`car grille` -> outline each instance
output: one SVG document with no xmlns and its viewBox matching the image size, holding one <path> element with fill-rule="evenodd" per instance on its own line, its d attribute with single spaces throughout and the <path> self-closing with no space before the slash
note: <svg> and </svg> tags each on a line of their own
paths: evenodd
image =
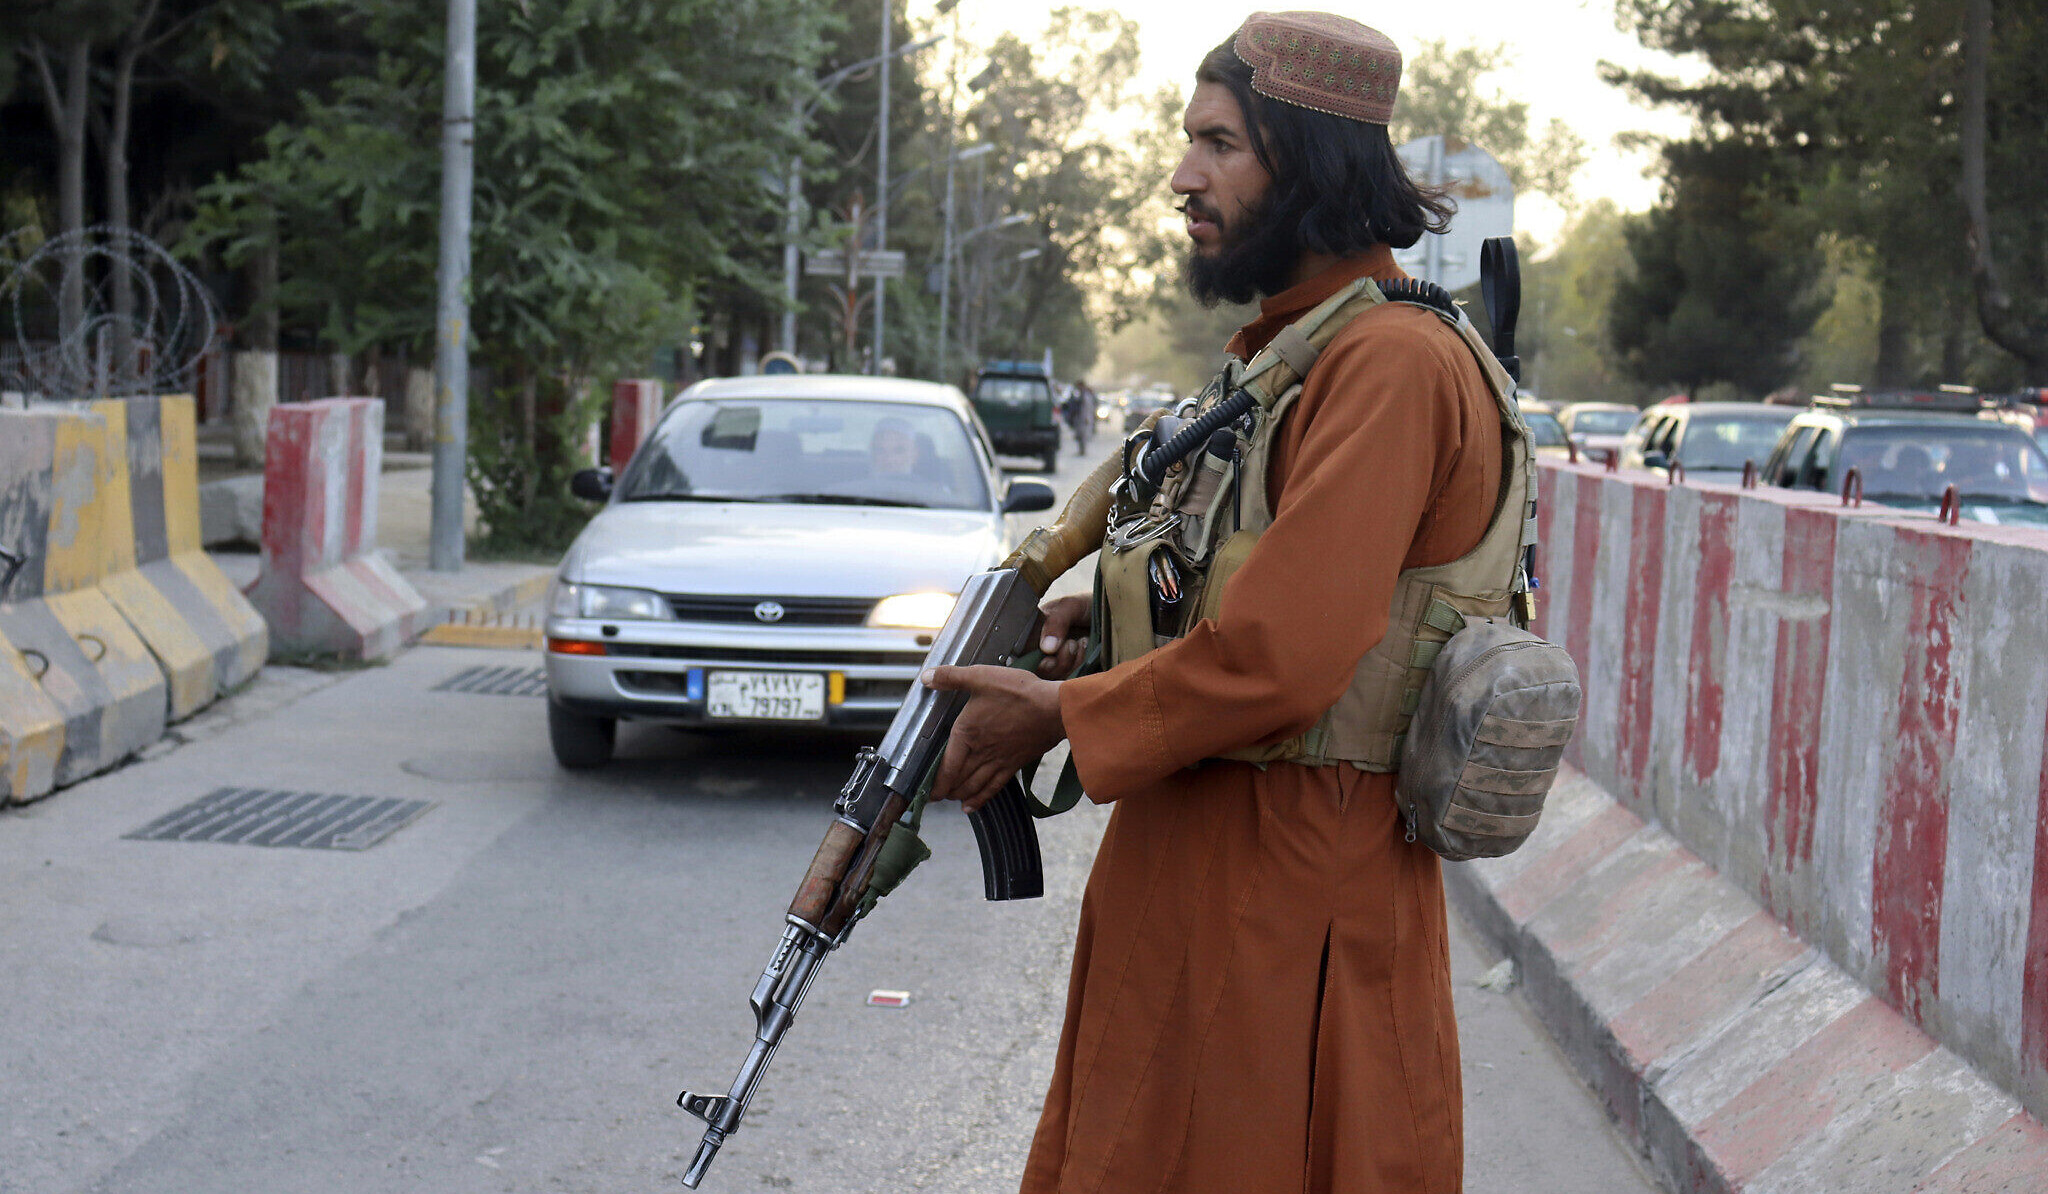
<svg viewBox="0 0 2048 1194">
<path fill-rule="evenodd" d="M 834 650 L 799 650 L 756 648 L 704 647 L 607 642 L 608 655 L 623 657 L 685 659 L 698 662 L 773 663 L 805 665 L 896 666 L 920 666 L 926 661 L 925 652 Z"/>
<path fill-rule="evenodd" d="M 816 625 L 855 626 L 863 624 L 876 602 L 871 598 L 734 596 L 693 594 L 664 594 L 678 619 L 694 622 L 763 624 L 754 611 L 763 602 L 773 602 L 783 607 L 783 616 L 774 622 L 779 625 Z"/>
</svg>

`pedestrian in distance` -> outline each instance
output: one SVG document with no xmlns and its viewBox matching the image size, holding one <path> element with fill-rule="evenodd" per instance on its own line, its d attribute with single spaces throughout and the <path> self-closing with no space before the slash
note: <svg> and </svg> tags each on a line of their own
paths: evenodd
<svg viewBox="0 0 2048 1194">
<path fill-rule="evenodd" d="M 1114 806 L 1085 891 L 1056 1066 L 1020 1186 L 1025 1194 L 1456 1194 L 1462 1179 L 1462 1096 L 1440 860 L 1405 831 L 1394 782 L 1429 601 L 1435 578 L 1500 558 L 1501 500 L 1506 438 L 1499 381 L 1456 327 L 1456 308 L 1404 298 L 1392 252 L 1448 225 L 1449 202 L 1407 178 L 1388 135 L 1402 59 L 1387 37 L 1352 20 L 1323 13 L 1256 13 L 1201 61 L 1183 119 L 1188 148 L 1169 181 L 1186 217 L 1185 285 L 1203 303 L 1260 301 L 1260 314 L 1232 338 L 1225 372 L 1200 398 L 1200 411 L 1262 368 L 1295 381 L 1164 481 L 1149 505 L 1120 497 L 1098 565 L 1102 599 L 1062 598 L 1046 604 L 1042 668 L 933 668 L 927 684 L 969 692 L 932 790 L 976 808 L 1015 772 L 1064 739 L 1086 795 Z M 1506 606 L 1506 576 L 1472 588 L 1479 612 Z"/>
</svg>

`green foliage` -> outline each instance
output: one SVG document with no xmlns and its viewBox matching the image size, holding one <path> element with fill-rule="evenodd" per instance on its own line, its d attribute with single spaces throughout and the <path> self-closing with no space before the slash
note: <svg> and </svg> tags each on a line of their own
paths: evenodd
<svg viewBox="0 0 2048 1194">
<path fill-rule="evenodd" d="M 1959 191 L 1964 0 L 1623 0 L 1619 14 L 1648 45 L 1705 61 L 1709 73 L 1688 82 L 1609 67 L 1606 75 L 1651 102 L 1681 107 L 1697 117 L 1701 141 L 1746 147 L 1761 156 L 1764 170 L 1822 230 L 1860 246 L 1879 300 L 1876 350 L 1868 377 L 1841 378 L 1889 385 L 1989 379 L 2002 369 L 1991 349 L 1957 314 L 1972 307 Z M 2048 138 L 2048 17 L 2039 5 L 1999 0 L 1992 46 L 1988 176 L 1993 241 L 2021 302 L 2048 316 L 2048 218 L 2044 218 L 2038 149 Z"/>
<path fill-rule="evenodd" d="M 1030 41 L 1006 34 L 989 49 L 988 85 L 966 117 L 978 140 L 997 146 L 987 165 L 995 201 L 984 209 L 990 221 L 1005 211 L 1026 214 L 1029 223 L 976 239 L 963 258 L 970 295 L 980 298 L 967 319 L 980 333 L 983 356 L 1033 355 L 1050 345 L 1062 373 L 1084 371 L 1097 357 L 1096 327 L 1118 327 L 1138 313 L 1151 294 L 1152 271 L 1166 258 L 1167 244 L 1156 228 L 1163 220 L 1181 105 L 1177 92 L 1144 93 L 1135 87 L 1139 56 L 1136 23 L 1114 12 L 1062 8 L 1054 11 L 1044 34 Z M 1033 248 L 1038 254 L 1020 262 L 1016 256 Z"/>
<path fill-rule="evenodd" d="M 1539 260 L 1525 250 L 1523 273 L 1524 294 L 1517 340 L 1527 386 L 1543 398 L 1560 403 L 1582 401 L 1636 402 L 1646 395 L 1644 385 L 1625 371 L 1608 343 L 1607 318 L 1614 291 L 1629 267 L 1625 215 L 1608 199 L 1591 202 L 1564 229 L 1554 250 Z"/>
<path fill-rule="evenodd" d="M 587 437 L 604 409 L 603 391 L 564 392 L 559 378 L 535 388 L 553 390 L 545 404 L 558 409 L 530 438 L 524 431 L 523 397 L 518 387 L 498 387 L 488 394 L 471 395 L 467 484 L 477 504 L 479 529 L 471 544 L 477 554 L 485 557 L 552 558 L 564 550 L 593 514 L 593 506 L 571 496 L 567 488 L 573 473 L 594 463 L 587 458 Z"/>
<path fill-rule="evenodd" d="M 1667 148 L 1667 192 L 1664 205 L 1630 221 L 1623 231 L 1634 269 L 1616 283 L 1609 312 L 1609 338 L 1629 373 L 1648 384 L 1674 383 L 1691 392 L 1708 383 L 1727 382 L 1758 397 L 1790 381 L 1800 371 L 1799 343 L 1828 304 L 1818 286 L 1825 261 L 1804 225 L 1760 185 L 1763 154 L 1739 145 L 1702 146 L 1689 144 Z"/>
</svg>

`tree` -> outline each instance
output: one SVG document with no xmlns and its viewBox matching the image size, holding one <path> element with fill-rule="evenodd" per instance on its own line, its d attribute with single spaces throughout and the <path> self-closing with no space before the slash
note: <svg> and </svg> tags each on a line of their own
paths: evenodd
<svg viewBox="0 0 2048 1194">
<path fill-rule="evenodd" d="M 1421 41 L 1405 61 L 1399 97 L 1388 131 L 1398 146 L 1421 136 L 1438 135 L 1483 147 L 1504 165 L 1518 191 L 1536 191 L 1564 204 L 1569 199 L 1572 179 L 1587 157 L 1584 142 L 1564 122 L 1552 119 L 1539 135 L 1531 132 L 1527 103 L 1483 86 L 1486 78 L 1512 62 L 1508 47 L 1452 46 L 1442 39 Z"/>
<path fill-rule="evenodd" d="M 779 199 L 764 185 L 798 148 L 787 119 L 791 99 L 819 52 L 821 17 L 804 0 L 688 0 L 651 6 L 628 0 L 529 0 L 480 9 L 471 317 L 481 384 L 472 398 L 473 486 L 483 509 L 486 550 L 559 545 L 580 518 L 558 484 L 576 457 L 579 416 L 594 382 L 609 372 L 641 369 L 656 344 L 684 341 L 714 280 L 766 290 L 774 280 L 760 268 L 779 223 Z M 317 327 L 321 339 L 351 353 L 385 342 L 422 343 L 431 334 L 437 233 L 442 35 L 439 11 L 393 0 L 325 1 L 378 51 L 373 72 L 339 79 L 328 97 L 308 97 L 303 118 L 270 130 L 260 159 L 205 189 L 193 237 L 244 261 L 275 240 L 282 262 L 281 304 L 288 318 Z"/>
<path fill-rule="evenodd" d="M 1547 255 L 1538 258 L 1524 246 L 1524 294 L 1517 344 L 1524 362 L 1524 383 L 1543 398 L 1562 402 L 1585 401 L 1634 402 L 1643 394 L 1643 384 L 1628 374 L 1612 348 L 1607 329 L 1614 292 L 1628 269 L 1627 218 L 1611 200 L 1599 199 L 1582 208 L 1566 226 Z"/>
<path fill-rule="evenodd" d="M 1647 384 L 1674 383 L 1691 393 L 1712 382 L 1727 382 L 1757 397 L 1790 381 L 1800 369 L 1799 343 L 1828 304 L 1818 285 L 1826 261 L 1798 220 L 1786 217 L 1784 205 L 1760 187 L 1762 154 L 1742 146 L 1683 143 L 1666 148 L 1667 180 L 1664 203 L 1628 224 L 1624 232 L 1634 270 L 1617 282 L 1609 310 L 1609 338 L 1629 373 Z"/>
<path fill-rule="evenodd" d="M 989 49 L 988 85 L 966 119 L 976 139 L 997 146 L 988 166 L 1001 207 L 1028 217 L 1018 237 L 983 236 L 965 257 L 967 290 L 977 298 L 963 322 L 981 331 L 989 355 L 1029 354 L 1050 346 L 1063 369 L 1084 370 L 1097 357 L 1097 325 L 1115 328 L 1136 315 L 1150 294 L 1152 273 L 1167 251 L 1156 225 L 1166 216 L 1166 188 L 1181 103 L 1177 92 L 1143 93 L 1135 88 L 1139 57 L 1136 23 L 1114 12 L 1055 9 L 1044 34 L 1030 42 L 1006 34 Z"/>
<path fill-rule="evenodd" d="M 2000 229 L 1993 224 L 1986 164 L 1992 117 L 1990 66 L 1995 38 L 1992 0 L 1968 0 L 1965 37 L 1966 55 L 1961 137 L 1962 175 L 1960 187 L 1965 213 L 1965 237 L 1978 316 L 1991 339 L 2025 362 L 2031 383 L 2048 385 L 2048 272 L 2037 255 L 2023 252 L 2030 245 L 2048 245 L 2038 167 L 2004 178 L 2002 211 L 2011 213 L 2018 228 Z M 2040 97 L 2048 75 L 2037 55 L 2007 56 L 2000 63 L 2004 69 L 1997 112 L 2001 143 L 2012 146 L 2011 135 L 2031 123 L 2040 131 Z M 2000 33 L 2022 43 L 2048 49 L 2048 22 L 2038 10 L 2017 10 L 2009 3 Z M 2031 285 L 2017 303 L 2005 280 L 2015 274 Z M 2032 92 L 2006 93 L 2003 87 L 2033 87 Z M 2029 147 L 2038 153 L 2038 137 Z"/>
<path fill-rule="evenodd" d="M 1652 102 L 1676 105 L 1695 114 L 1702 138 L 1756 149 L 1819 227 L 1867 246 L 1881 304 L 1874 381 L 1883 386 L 1996 374 L 1967 315 L 1971 290 L 1960 193 L 1965 0 L 1761 0 L 1736 5 L 1719 0 L 1626 0 L 1620 12 L 1648 45 L 1705 60 L 1710 73 L 1691 83 L 1606 67 L 1607 76 Z M 1987 218 L 2005 247 L 2001 260 L 2039 262 L 2048 234 L 2039 217 L 2037 147 L 2048 134 L 2048 118 L 2037 99 L 2048 41 L 2037 6 L 2007 5 L 1987 51 L 1987 72 L 2000 80 L 1996 105 L 2002 136 L 1991 138 Z"/>
</svg>

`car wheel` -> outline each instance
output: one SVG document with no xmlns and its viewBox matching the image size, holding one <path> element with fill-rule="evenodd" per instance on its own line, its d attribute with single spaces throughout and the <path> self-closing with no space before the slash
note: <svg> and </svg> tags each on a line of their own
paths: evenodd
<svg viewBox="0 0 2048 1194">
<path fill-rule="evenodd" d="M 617 724 L 615 719 L 585 715 L 569 711 L 550 701 L 547 709 L 550 745 L 559 765 L 566 769 L 579 770 L 599 767 L 610 761 L 613 751 Z"/>
<path fill-rule="evenodd" d="M 1041 456 L 1042 472 L 1052 473 L 1057 471 L 1058 463 L 1058 448 L 1056 443 L 1053 447 L 1047 449 Z"/>
</svg>

